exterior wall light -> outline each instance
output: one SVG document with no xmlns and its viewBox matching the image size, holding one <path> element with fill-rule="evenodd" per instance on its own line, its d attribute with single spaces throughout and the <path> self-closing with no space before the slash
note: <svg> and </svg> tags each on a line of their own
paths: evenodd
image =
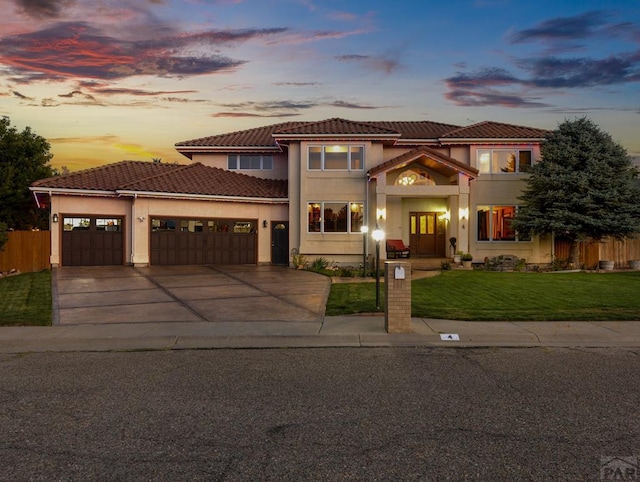
<svg viewBox="0 0 640 482">
<path fill-rule="evenodd" d="M 57 213 L 54 213 L 52 217 L 53 224 L 54 223 L 58 223 L 59 219 L 59 218 Z"/>
</svg>

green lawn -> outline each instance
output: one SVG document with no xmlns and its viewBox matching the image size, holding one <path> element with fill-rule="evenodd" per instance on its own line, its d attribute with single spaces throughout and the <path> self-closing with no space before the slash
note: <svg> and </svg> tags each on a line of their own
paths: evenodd
<svg viewBox="0 0 640 482">
<path fill-rule="evenodd" d="M 640 272 L 587 273 L 509 273 L 478 271 L 444 271 L 439 276 L 417 280 L 412 283 L 412 316 L 419 317 L 479 321 L 484 320 L 507 321 L 560 320 L 640 320 Z M 375 312 L 375 283 L 370 283 L 333 284 L 327 307 L 326 315 L 332 315 L 369 312 Z M 381 284 L 382 309 L 384 309 L 384 284 Z"/>
<path fill-rule="evenodd" d="M 42 272 L 21 274 L 0 279 L 0 326 L 16 326 L 23 325 L 40 326 L 51 325 L 52 304 L 51 285 L 51 271 L 43 271 Z"/>
</svg>

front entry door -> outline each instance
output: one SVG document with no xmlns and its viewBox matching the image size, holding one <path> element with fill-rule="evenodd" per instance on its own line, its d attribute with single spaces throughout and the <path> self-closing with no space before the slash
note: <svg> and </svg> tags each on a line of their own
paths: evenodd
<svg viewBox="0 0 640 482">
<path fill-rule="evenodd" d="M 288 222 L 272 222 L 272 240 L 271 261 L 273 265 L 289 265 L 288 248 L 289 245 L 288 240 Z"/>
<path fill-rule="evenodd" d="M 439 219 L 439 213 L 435 212 L 410 212 L 410 248 L 412 256 L 445 256 L 445 219 Z"/>
</svg>

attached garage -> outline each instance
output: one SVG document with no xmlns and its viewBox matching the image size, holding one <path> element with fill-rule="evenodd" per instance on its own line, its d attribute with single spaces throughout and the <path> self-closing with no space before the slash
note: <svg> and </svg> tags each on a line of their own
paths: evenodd
<svg viewBox="0 0 640 482">
<path fill-rule="evenodd" d="M 123 219 L 119 217 L 74 216 L 63 216 L 62 247 L 62 266 L 91 266 L 124 265 L 124 244 Z"/>
<path fill-rule="evenodd" d="M 83 266 L 130 265 L 142 267 L 152 265 L 253 265 L 270 263 L 272 252 L 284 241 L 272 237 L 269 226 L 285 226 L 288 216 L 287 180 L 261 178 L 195 163 L 186 165 L 130 161 L 107 165 L 37 181 L 31 188 L 39 205 L 51 207 L 51 266 Z M 273 262 L 286 264 L 288 259 L 278 259 Z"/>
<path fill-rule="evenodd" d="M 151 218 L 150 251 L 150 264 L 156 265 L 257 264 L 257 237 L 256 230 L 257 220 L 207 219 Z"/>
</svg>

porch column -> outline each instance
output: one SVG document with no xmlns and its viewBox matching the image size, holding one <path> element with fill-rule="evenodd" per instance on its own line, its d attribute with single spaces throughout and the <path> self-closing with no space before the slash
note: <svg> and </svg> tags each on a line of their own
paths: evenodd
<svg viewBox="0 0 640 482">
<path fill-rule="evenodd" d="M 470 211 L 469 194 L 470 190 L 469 185 L 469 177 L 459 172 L 458 177 L 459 192 L 458 201 L 458 211 L 456 214 L 458 217 L 458 245 L 457 249 L 467 253 L 470 249 L 469 241 L 470 239 L 470 218 L 472 214 Z"/>
</svg>

